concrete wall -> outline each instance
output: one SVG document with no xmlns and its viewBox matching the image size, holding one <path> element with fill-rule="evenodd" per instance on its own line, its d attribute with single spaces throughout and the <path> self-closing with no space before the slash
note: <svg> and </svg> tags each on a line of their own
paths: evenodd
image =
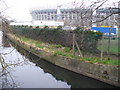
<svg viewBox="0 0 120 90">
<path fill-rule="evenodd" d="M 83 74 L 83 75 L 91 77 L 99 80 L 113 85 L 120 86 L 120 84 L 119 79 L 120 79 L 118 75 L 118 72 L 120 72 L 118 68 L 118 66 L 106 65 L 100 64 L 96 64 L 98 63 L 94 64 L 90 63 L 91 62 L 77 60 L 73 59 L 63 56 L 58 55 L 54 55 L 54 53 L 50 53 L 45 51 L 41 49 L 36 48 L 35 46 L 31 46 L 25 43 L 26 42 L 21 42 L 21 41 L 16 39 L 9 34 L 8 37 L 10 40 L 23 48 L 38 56 L 48 61 L 49 62 L 61 67 L 71 71 L 75 72 L 79 74 Z"/>
</svg>

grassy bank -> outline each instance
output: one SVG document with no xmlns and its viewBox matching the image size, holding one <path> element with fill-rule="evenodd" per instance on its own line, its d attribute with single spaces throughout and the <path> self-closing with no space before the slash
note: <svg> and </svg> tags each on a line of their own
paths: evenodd
<svg viewBox="0 0 120 90">
<path fill-rule="evenodd" d="M 109 52 L 112 53 L 116 54 L 120 53 L 120 51 L 118 47 L 118 40 L 120 40 L 120 39 L 116 39 L 114 40 L 110 40 L 110 47 Z M 103 42 L 104 43 L 103 46 L 103 51 L 106 52 L 108 51 L 108 39 L 104 39 Z M 99 42 L 98 49 L 101 50 L 102 50 L 102 45 L 100 40 Z"/>
<path fill-rule="evenodd" d="M 109 60 L 105 58 L 102 60 L 101 59 L 97 57 L 93 57 L 87 58 L 86 57 L 82 58 L 79 56 L 74 56 L 72 51 L 73 50 L 68 47 L 64 47 L 61 45 L 52 44 L 46 43 L 39 41 L 28 38 L 18 35 L 14 35 L 12 36 L 28 44 L 29 45 L 39 48 L 53 54 L 54 55 L 58 55 L 65 56 L 71 58 L 77 59 L 83 61 L 87 61 L 91 63 L 102 64 L 112 65 L 116 65 L 116 66 L 120 65 L 118 62 L 118 60 Z"/>
</svg>

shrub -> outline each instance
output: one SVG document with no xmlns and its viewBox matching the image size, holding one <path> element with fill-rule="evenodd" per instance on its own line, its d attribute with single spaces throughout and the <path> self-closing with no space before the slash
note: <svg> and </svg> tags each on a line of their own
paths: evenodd
<svg viewBox="0 0 120 90">
<path fill-rule="evenodd" d="M 68 47 L 66 47 L 64 48 L 65 52 L 70 52 L 71 49 Z"/>
<path fill-rule="evenodd" d="M 62 30 L 62 26 L 58 26 L 57 29 L 58 30 Z"/>
<path fill-rule="evenodd" d="M 31 25 L 30 28 L 33 28 Z"/>
<path fill-rule="evenodd" d="M 44 29 L 49 29 L 49 27 L 48 26 L 44 26 Z"/>
<path fill-rule="evenodd" d="M 36 26 L 36 28 L 39 28 L 39 26 Z"/>
<path fill-rule="evenodd" d="M 12 29 L 13 29 L 13 33 L 16 33 L 24 36 L 30 38 L 37 40 L 38 40 L 52 44 L 58 44 L 54 47 L 59 48 L 63 47 L 61 46 L 69 47 L 69 48 L 65 48 L 65 51 L 68 52 L 71 50 L 69 49 L 72 48 L 73 40 L 72 42 L 73 38 L 72 39 L 73 35 L 73 31 L 60 30 L 60 26 L 61 27 L 60 25 L 57 29 L 48 28 L 50 27 L 46 26 L 43 28 L 42 29 L 37 27 L 35 28 L 27 28 L 15 26 L 13 26 Z M 82 51 L 86 52 L 90 52 L 94 53 L 99 52 L 97 48 L 99 38 L 100 40 L 102 36 L 102 33 L 98 32 L 96 32 L 85 30 L 76 30 L 74 31 L 76 40 L 77 41 L 79 46 Z"/>
</svg>

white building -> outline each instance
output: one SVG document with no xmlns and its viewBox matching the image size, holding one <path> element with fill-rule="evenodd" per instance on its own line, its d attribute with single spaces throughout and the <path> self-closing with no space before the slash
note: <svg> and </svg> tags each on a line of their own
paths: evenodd
<svg viewBox="0 0 120 90">
<path fill-rule="evenodd" d="M 0 30 L 2 27 L 2 21 L 0 17 Z"/>
<path fill-rule="evenodd" d="M 120 2 L 119 0 L 118 6 L 119 10 L 118 19 L 118 37 L 120 37 Z"/>
<path fill-rule="evenodd" d="M 97 24 L 96 22 L 97 26 L 117 26 L 118 24 L 118 14 L 116 13 L 118 9 L 114 8 L 103 8 L 96 10 L 96 17 L 95 18 L 97 22 L 98 20 Z M 103 21 L 99 22 L 101 19 Z"/>
<path fill-rule="evenodd" d="M 11 22 L 10 25 L 25 25 L 32 26 L 32 23 L 30 22 Z"/>
<path fill-rule="evenodd" d="M 119 10 L 118 19 L 118 28 L 120 28 L 120 2 L 119 0 L 118 5 Z"/>
<path fill-rule="evenodd" d="M 64 22 L 65 25 L 72 26 L 76 26 L 80 25 L 82 26 L 86 26 L 90 25 L 87 23 L 91 23 L 92 14 L 91 16 L 91 14 L 92 10 L 90 9 L 60 9 L 60 7 L 59 7 L 55 9 L 40 9 L 32 10 L 31 13 L 33 22 L 34 21 L 38 21 L 38 20 L 42 22 L 47 21 L 59 21 Z"/>
<path fill-rule="evenodd" d="M 36 21 L 32 21 L 32 25 L 35 26 L 64 26 L 64 22 L 60 21 L 50 21 L 38 20 L 34 20 Z"/>
</svg>

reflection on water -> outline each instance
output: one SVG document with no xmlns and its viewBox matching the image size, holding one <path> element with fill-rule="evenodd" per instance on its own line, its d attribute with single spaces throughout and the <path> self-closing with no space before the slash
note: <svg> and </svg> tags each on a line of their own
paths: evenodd
<svg viewBox="0 0 120 90">
<path fill-rule="evenodd" d="M 69 86 L 67 83 L 60 80 L 56 80 L 55 77 L 54 77 L 50 74 L 49 73 L 45 73 L 43 69 L 38 67 L 34 63 L 29 61 L 29 59 L 17 51 L 11 44 L 10 45 L 6 45 L 8 44 L 10 44 L 5 42 L 7 41 L 4 41 L 6 44 L 4 44 L 3 45 L 3 40 L 4 40 L 6 39 L 2 39 L 2 33 L 0 37 L 1 38 L 1 42 L 0 43 L 1 43 L 0 50 L 0 61 L 2 57 L 4 62 L 5 61 L 6 66 L 5 70 L 3 67 L 2 69 L 2 64 L 0 64 L 0 70 L 3 70 L 1 71 L 0 80 L 0 88 L 70 88 L 70 84 Z M 27 54 L 29 55 L 28 51 Z M 5 45 L 5 47 L 3 46 Z M 9 46 L 11 47 L 8 47 Z"/>
<path fill-rule="evenodd" d="M 89 78 L 82 75 L 79 75 L 75 73 L 69 71 L 56 66 L 42 59 L 41 59 L 19 47 L 14 44 L 10 43 L 13 45 L 9 47 L 5 47 L 3 46 L 4 44 L 0 47 L 2 47 L 2 53 L 8 53 L 4 55 L 1 56 L 5 59 L 6 63 L 10 64 L 11 66 L 6 69 L 10 72 L 9 77 L 7 76 L 7 78 L 2 80 L 2 84 L 5 83 L 6 80 L 10 82 L 13 80 L 12 86 L 19 88 L 91 88 L 89 87 L 96 88 L 102 88 L 107 87 L 109 88 L 114 86 L 112 86 L 107 84 L 96 80 L 94 79 Z M 12 79 L 11 79 L 10 77 L 12 77 Z M 6 44 L 6 41 L 5 42 Z"/>
<path fill-rule="evenodd" d="M 29 54 L 28 56 L 28 52 L 24 50 L 19 47 L 15 48 L 23 55 L 27 57 L 25 58 L 29 58 L 30 61 L 36 64 L 36 66 L 37 66 L 44 70 L 45 73 L 48 73 L 54 76 L 56 80 L 66 82 L 69 86 L 70 84 L 71 88 L 105 88 L 109 87 L 107 88 L 114 87 L 112 86 L 107 84 L 96 80 L 94 79 L 89 78 L 85 76 L 74 73 L 64 69 L 56 66 L 42 59 L 41 59 L 38 57 L 30 53 Z"/>
<path fill-rule="evenodd" d="M 4 59 L 4 57 L 7 57 L 5 56 L 9 54 L 11 50 L 12 50 L 14 49 L 10 48 L 10 45 L 6 40 L 1 31 L 0 32 L 0 88 L 11 88 L 9 87 L 14 88 L 18 87 L 17 86 L 12 77 L 11 73 L 10 73 L 12 69 L 9 67 L 12 66 L 12 62 L 11 64 Z"/>
<path fill-rule="evenodd" d="M 8 38 L 3 35 L 2 38 L 2 45 L 5 49 L 5 47 L 10 47 L 10 45 L 8 41 L 6 39 Z"/>
</svg>

